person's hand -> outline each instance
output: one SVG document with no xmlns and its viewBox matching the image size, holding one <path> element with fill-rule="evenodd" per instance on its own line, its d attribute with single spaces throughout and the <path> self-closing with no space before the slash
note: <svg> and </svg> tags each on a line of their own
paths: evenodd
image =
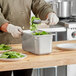
<svg viewBox="0 0 76 76">
<path fill-rule="evenodd" d="M 50 22 L 47 24 L 51 26 L 52 25 L 56 25 L 59 21 L 59 19 L 55 13 L 49 13 L 47 18 L 46 21 Z"/>
<path fill-rule="evenodd" d="M 19 38 L 21 36 L 22 32 L 22 31 L 21 27 L 10 24 L 8 24 L 7 28 L 7 32 L 10 33 L 11 33 L 11 35 L 15 38 Z"/>
</svg>

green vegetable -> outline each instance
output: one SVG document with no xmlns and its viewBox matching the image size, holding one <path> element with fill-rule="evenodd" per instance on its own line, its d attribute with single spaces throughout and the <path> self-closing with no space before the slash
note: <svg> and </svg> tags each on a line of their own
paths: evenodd
<svg viewBox="0 0 76 76">
<path fill-rule="evenodd" d="M 33 21 L 36 20 L 40 20 L 40 18 L 36 18 L 34 15 L 31 19 L 31 23 L 30 30 L 32 31 L 36 31 L 37 30 L 37 26 L 40 24 L 34 24 Z M 48 33 L 44 31 L 40 32 L 31 33 L 34 35 L 47 35 Z"/>
<path fill-rule="evenodd" d="M 40 32 L 31 33 L 34 35 L 47 35 L 48 33 L 44 31 Z"/>
<path fill-rule="evenodd" d="M 12 48 L 10 46 L 3 44 L 0 45 L 0 49 L 1 51 L 4 50 L 10 50 Z"/>
<path fill-rule="evenodd" d="M 31 22 L 32 24 L 34 20 L 39 20 L 41 19 L 34 16 L 31 18 Z"/>
<path fill-rule="evenodd" d="M 37 29 L 37 24 L 32 24 L 30 27 L 31 32 L 32 31 L 36 31 Z"/>
<path fill-rule="evenodd" d="M 40 24 L 34 24 L 33 21 L 36 20 L 40 20 L 40 18 L 36 18 L 34 15 L 31 19 L 31 23 L 30 30 L 32 31 L 36 31 L 37 30 L 37 26 Z"/>
<path fill-rule="evenodd" d="M 0 59 L 1 58 L 8 58 L 9 55 L 3 55 L 5 54 L 1 55 Z"/>
<path fill-rule="evenodd" d="M 0 57 L 1 58 L 21 58 L 25 56 L 20 53 L 13 51 L 7 51 L 9 52 L 4 52 Z"/>
</svg>

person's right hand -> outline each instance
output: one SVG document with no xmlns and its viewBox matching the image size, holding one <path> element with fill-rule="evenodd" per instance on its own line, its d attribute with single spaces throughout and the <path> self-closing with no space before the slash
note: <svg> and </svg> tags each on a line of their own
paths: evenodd
<svg viewBox="0 0 76 76">
<path fill-rule="evenodd" d="M 11 35 L 15 38 L 19 38 L 21 35 L 23 31 L 22 31 L 21 27 L 13 25 L 14 24 L 8 24 L 7 28 L 7 32 L 10 33 L 11 33 Z"/>
</svg>

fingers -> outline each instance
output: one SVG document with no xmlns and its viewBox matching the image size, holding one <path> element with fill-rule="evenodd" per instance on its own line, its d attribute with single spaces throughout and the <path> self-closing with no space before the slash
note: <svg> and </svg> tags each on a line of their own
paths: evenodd
<svg viewBox="0 0 76 76">
<path fill-rule="evenodd" d="M 22 31 L 21 27 L 16 26 L 12 24 L 8 24 L 7 31 L 8 33 L 12 33 L 10 34 L 15 38 L 19 38 L 21 35 L 23 31 Z"/>
<path fill-rule="evenodd" d="M 56 25 L 58 23 L 59 19 L 55 16 L 51 17 L 53 18 L 49 18 L 53 20 L 50 21 L 50 25 Z M 51 21 L 52 21 L 52 22 L 51 23 Z"/>
<path fill-rule="evenodd" d="M 59 18 L 57 17 L 55 13 L 50 13 L 48 16 L 47 20 L 49 20 L 49 25 L 55 25 L 59 22 Z"/>
<path fill-rule="evenodd" d="M 53 17 L 50 17 L 49 25 L 53 25 L 54 21 L 53 22 Z"/>
<path fill-rule="evenodd" d="M 18 31 L 22 33 L 23 31 L 21 27 L 18 27 Z"/>
<path fill-rule="evenodd" d="M 17 31 L 12 33 L 11 33 L 14 38 L 19 38 L 21 36 L 21 32 Z"/>
<path fill-rule="evenodd" d="M 19 38 L 21 35 L 23 31 L 22 31 L 21 27 L 19 27 L 17 26 L 12 33 L 12 36 L 15 38 Z"/>
</svg>

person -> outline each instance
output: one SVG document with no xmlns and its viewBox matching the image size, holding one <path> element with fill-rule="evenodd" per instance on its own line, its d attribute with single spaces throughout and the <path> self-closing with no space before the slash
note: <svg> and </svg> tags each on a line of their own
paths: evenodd
<svg viewBox="0 0 76 76">
<path fill-rule="evenodd" d="M 49 20 L 49 25 L 53 25 L 57 24 L 59 20 L 57 16 L 51 8 L 50 5 L 49 5 L 43 0 L 27 0 L 29 1 L 25 0 L 0 0 L 0 44 L 16 44 L 21 43 L 21 37 L 20 37 L 23 31 L 23 29 L 29 29 L 30 25 L 30 17 L 31 9 L 37 18 L 38 17 L 43 20 Z M 14 76 L 31 76 L 32 72 L 32 69 L 27 69 L 29 70 L 18 70 L 14 71 Z M 11 71 L 7 71 L 9 72 L 0 72 L 0 76 L 11 76 Z"/>
</svg>

